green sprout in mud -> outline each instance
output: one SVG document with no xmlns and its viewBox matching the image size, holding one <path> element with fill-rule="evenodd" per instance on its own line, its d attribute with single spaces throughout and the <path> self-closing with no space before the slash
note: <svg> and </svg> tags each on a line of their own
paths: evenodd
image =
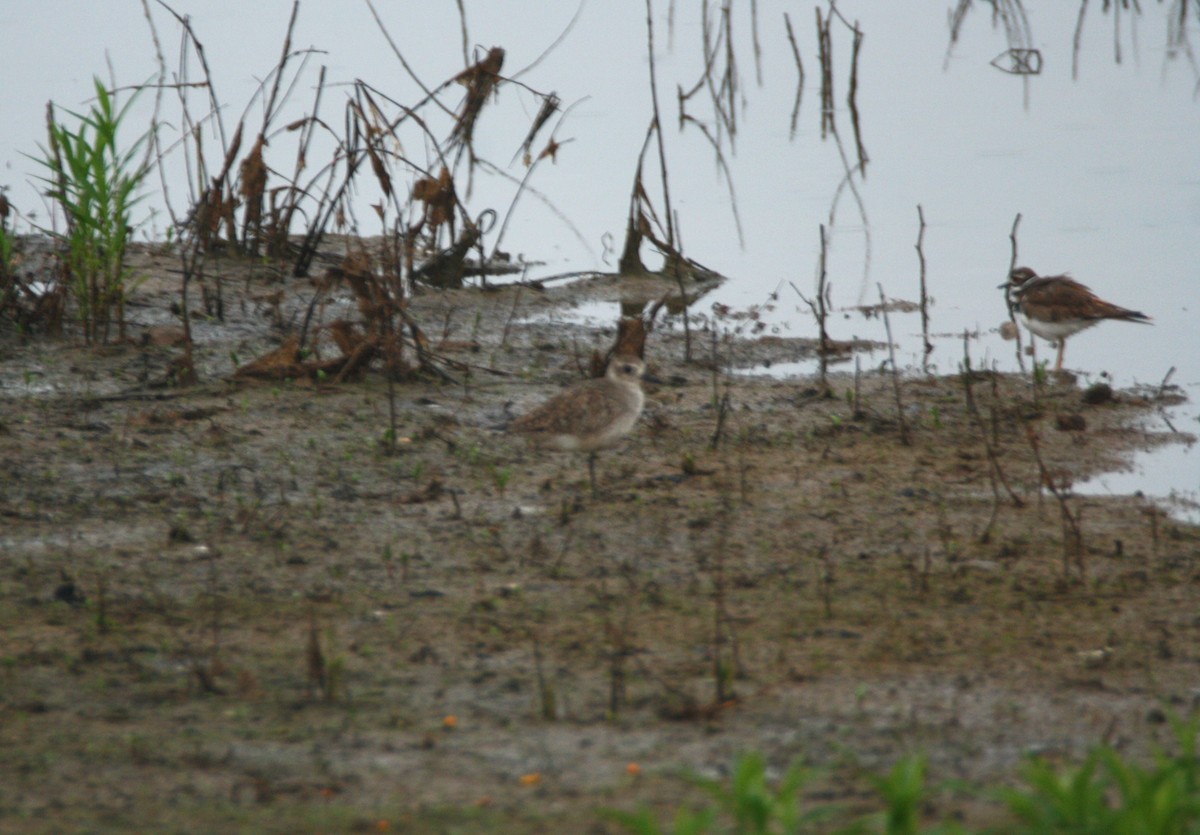
<svg viewBox="0 0 1200 835">
<path fill-rule="evenodd" d="M 752 834 L 816 832 L 815 824 L 829 817 L 833 808 L 802 809 L 800 790 L 813 779 L 815 773 L 798 765 L 792 765 L 774 786 L 768 779 L 765 758 L 753 751 L 737 759 L 729 782 L 693 776 L 690 780 L 712 799 L 712 805 L 699 810 L 679 809 L 670 828 L 660 826 L 653 812 L 647 807 L 636 813 L 606 811 L 604 816 L 639 835 L 727 832 Z"/>
<path fill-rule="evenodd" d="M 507 485 L 511 479 L 513 472 L 513 467 L 498 467 L 492 464 L 489 469 L 492 480 L 500 494 L 504 496 Z"/>
<path fill-rule="evenodd" d="M 638 835 L 664 835 L 668 833 L 886 833 L 890 835 L 969 833 L 974 831 L 954 821 L 929 821 L 932 798 L 946 792 L 1001 802 L 1008 819 L 999 827 L 984 831 L 1024 835 L 1064 833 L 1194 833 L 1200 823 L 1200 763 L 1196 745 L 1200 716 L 1185 721 L 1168 714 L 1176 740 L 1177 753 L 1156 752 L 1149 765 L 1140 765 L 1107 746 L 1098 746 L 1077 766 L 1065 766 L 1036 758 L 1027 761 L 1022 771 L 1023 785 L 992 788 L 971 786 L 957 781 L 929 784 L 927 756 L 921 753 L 905 755 L 885 772 L 862 775 L 876 798 L 870 805 L 879 810 L 854 817 L 836 803 L 805 810 L 802 806 L 803 787 L 830 774 L 793 765 L 772 786 L 763 756 L 754 751 L 738 757 L 728 781 L 690 778 L 711 800 L 708 806 L 676 809 L 672 826 L 662 826 L 649 806 L 635 813 L 607 810 L 600 814 Z"/>
<path fill-rule="evenodd" d="M 1037 386 L 1043 386 L 1047 383 L 1049 374 L 1048 370 L 1049 364 L 1049 360 L 1034 363 L 1033 370 L 1033 375 L 1034 381 Z"/>
<path fill-rule="evenodd" d="M 48 123 L 49 142 L 38 161 L 48 170 L 41 180 L 48 185 L 47 195 L 55 201 L 66 217 L 66 232 L 54 235 L 64 245 L 69 288 L 88 342 L 107 341 L 114 316 L 120 340 L 125 338 L 125 302 L 131 289 L 131 275 L 125 264 L 126 249 L 133 231 L 130 212 L 138 198 L 136 193 L 149 170 L 148 162 L 136 159 L 149 134 L 145 134 L 125 150 L 119 148 L 117 133 L 136 95 L 120 108 L 100 80 L 93 78 L 96 100 L 88 114 L 69 112 L 76 125 L 56 121 L 52 109 Z"/>
</svg>

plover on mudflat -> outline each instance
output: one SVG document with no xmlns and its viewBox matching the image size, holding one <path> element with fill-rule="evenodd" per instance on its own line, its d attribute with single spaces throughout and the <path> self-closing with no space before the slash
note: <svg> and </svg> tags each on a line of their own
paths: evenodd
<svg viewBox="0 0 1200 835">
<path fill-rule="evenodd" d="M 1028 267 L 1018 267 L 1011 272 L 1008 282 L 999 287 L 1006 289 L 1006 297 L 1010 307 L 1033 334 L 1058 343 L 1056 371 L 1061 371 L 1066 337 L 1107 319 L 1144 323 L 1150 323 L 1150 317 L 1140 312 L 1127 309 L 1100 299 L 1090 289 L 1065 275 L 1040 277 Z"/>
<path fill-rule="evenodd" d="M 632 429 L 642 412 L 645 398 L 640 382 L 645 373 L 644 363 L 635 355 L 619 355 L 610 360 L 604 377 L 579 382 L 554 396 L 530 412 L 512 421 L 506 431 L 523 435 L 539 446 L 565 451 L 588 452 L 589 474 L 593 495 L 596 491 L 594 467 L 597 451 L 613 446 Z"/>
</svg>

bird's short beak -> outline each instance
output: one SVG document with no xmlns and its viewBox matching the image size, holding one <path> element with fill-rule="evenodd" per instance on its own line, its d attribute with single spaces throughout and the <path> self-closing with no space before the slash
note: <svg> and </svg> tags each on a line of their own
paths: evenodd
<svg viewBox="0 0 1200 835">
<path fill-rule="evenodd" d="M 1005 289 L 1008 285 L 1009 287 L 1009 282 L 1005 282 L 1000 285 L 997 286 L 997 289 Z"/>
<path fill-rule="evenodd" d="M 664 380 L 648 372 L 642 373 L 641 379 L 643 382 L 647 382 L 658 385 L 664 385 Z"/>
</svg>

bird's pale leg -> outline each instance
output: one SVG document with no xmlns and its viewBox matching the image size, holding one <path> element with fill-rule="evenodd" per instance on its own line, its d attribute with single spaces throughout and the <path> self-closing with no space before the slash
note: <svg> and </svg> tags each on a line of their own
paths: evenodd
<svg viewBox="0 0 1200 835">
<path fill-rule="evenodd" d="M 1056 372 L 1061 371 L 1063 366 L 1065 346 L 1065 337 L 1060 337 L 1058 341 L 1058 348 L 1057 361 L 1055 369 Z"/>
</svg>

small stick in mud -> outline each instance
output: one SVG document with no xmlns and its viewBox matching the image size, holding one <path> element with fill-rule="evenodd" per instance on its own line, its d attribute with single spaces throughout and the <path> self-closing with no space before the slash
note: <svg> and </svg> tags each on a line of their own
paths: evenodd
<svg viewBox="0 0 1200 835">
<path fill-rule="evenodd" d="M 713 546 L 712 559 L 713 627 L 711 653 L 714 684 L 714 705 L 719 706 L 737 699 L 736 695 L 731 686 L 733 679 L 742 672 L 737 637 L 726 603 L 727 591 L 726 560 L 729 548 L 729 533 L 733 518 L 733 511 L 727 497 L 723 501 L 717 524 L 718 533 Z"/>
<path fill-rule="evenodd" d="M 827 304 L 827 249 L 828 239 L 825 226 L 821 224 L 820 229 L 820 267 L 818 279 L 816 306 L 815 311 L 818 318 L 820 343 L 820 375 L 822 389 L 828 394 L 829 388 L 827 379 L 828 363 L 828 356 L 830 352 L 830 343 L 826 325 L 828 315 Z"/>
<path fill-rule="evenodd" d="M 1080 581 L 1086 580 L 1083 541 L 1079 510 L 1072 512 L 1069 502 L 1069 486 L 1056 484 L 1041 455 L 1039 434 L 1033 424 L 1027 422 L 1025 426 L 1026 437 L 1038 467 L 1040 484 L 1048 490 L 1059 504 L 1063 533 L 1063 580 L 1069 579 L 1072 563 L 1078 569 Z"/>
<path fill-rule="evenodd" d="M 877 283 L 880 300 L 880 309 L 884 322 L 887 336 L 889 357 L 891 369 L 894 395 L 897 409 L 897 417 L 900 429 L 900 440 L 906 446 L 911 445 L 911 439 L 906 419 L 902 400 L 898 366 L 895 359 L 895 351 L 885 295 L 882 289 L 882 285 Z"/>
<path fill-rule="evenodd" d="M 710 450 L 716 450 L 719 446 L 723 433 L 726 417 L 728 413 L 730 402 L 729 394 L 727 391 L 718 403 L 716 426 L 709 445 Z"/>
<path fill-rule="evenodd" d="M 978 428 L 989 464 L 989 478 L 994 498 L 991 515 L 979 539 L 981 544 L 988 544 L 998 515 L 1001 501 L 999 486 L 1002 485 L 1016 508 L 1024 507 L 1024 501 L 1013 491 L 1000 465 L 999 456 L 978 408 L 973 389 L 974 374 L 969 353 L 969 331 L 963 330 L 964 359 L 961 371 L 961 377 L 964 387 L 967 410 Z"/>
<path fill-rule="evenodd" d="M 1023 358 L 1024 354 L 1020 329 L 1017 324 L 1015 316 L 1016 312 L 1014 307 L 1009 306 L 1009 317 L 1016 340 L 1016 355 L 1021 373 L 1025 374 L 1026 370 Z M 1011 248 L 1010 265 L 1006 277 L 1011 274 L 1017 263 L 1018 253 L 1017 230 L 1022 217 L 1021 213 L 1016 213 L 1009 237 Z"/>
<path fill-rule="evenodd" d="M 508 346 L 508 341 L 511 331 L 512 325 L 516 315 L 523 287 L 518 286 L 514 293 L 513 303 L 508 317 L 505 323 L 502 334 L 501 347 L 502 350 L 507 350 Z"/>
<path fill-rule="evenodd" d="M 917 207 L 919 222 L 919 232 L 915 247 L 918 255 L 920 270 L 919 278 L 920 282 L 920 304 L 923 344 L 922 368 L 927 374 L 929 370 L 928 358 L 933 349 L 929 336 L 929 319 L 926 274 L 926 260 L 923 248 L 923 242 L 926 225 L 922 207 L 919 203 Z"/>
<path fill-rule="evenodd" d="M 827 236 L 824 224 L 819 226 L 821 243 L 816 299 L 810 301 L 793 282 L 789 282 L 794 290 L 804 303 L 808 305 L 817 321 L 819 334 L 818 354 L 821 395 L 827 397 L 831 394 L 827 378 L 828 368 L 828 356 L 831 351 L 830 341 L 826 327 L 828 312 L 828 291 L 826 266 L 827 246 Z"/>
<path fill-rule="evenodd" d="M 855 368 L 853 392 L 852 417 L 855 420 L 861 420 L 864 415 L 861 403 L 861 358 L 855 355 Z"/>
</svg>

